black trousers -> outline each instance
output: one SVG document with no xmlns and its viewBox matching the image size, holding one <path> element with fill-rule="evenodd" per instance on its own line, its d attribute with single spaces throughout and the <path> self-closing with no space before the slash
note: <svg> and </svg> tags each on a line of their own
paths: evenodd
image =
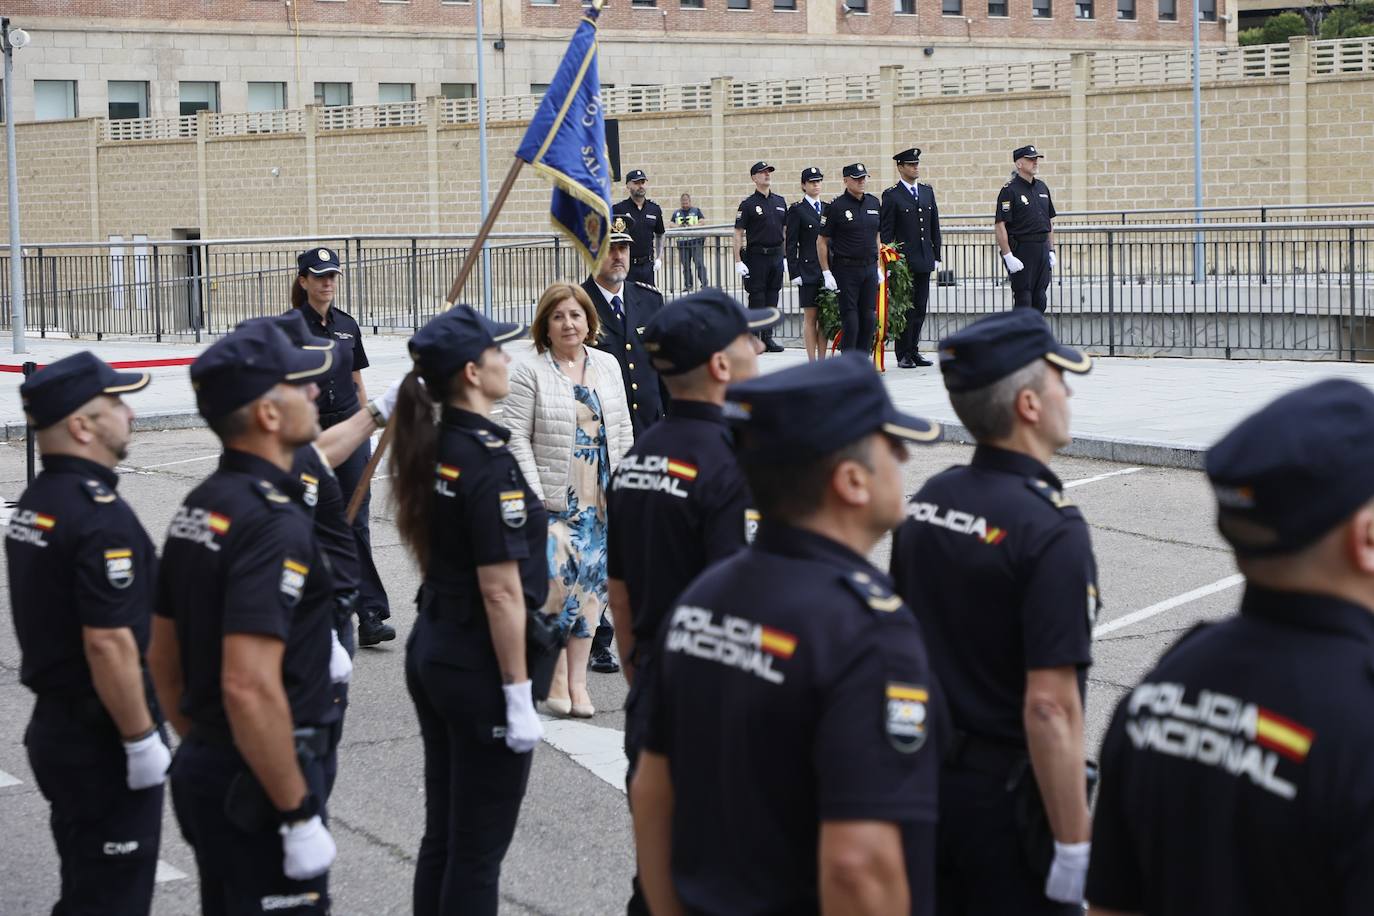
<svg viewBox="0 0 1374 916">
<path fill-rule="evenodd" d="M 748 309 L 777 308 L 784 275 L 784 259 L 780 250 L 777 255 L 750 254 L 747 247 L 741 261 L 749 268 L 749 277 L 744 280 Z M 772 328 L 761 332 L 760 337 L 765 341 L 772 341 Z"/>
<path fill-rule="evenodd" d="M 1011 251 L 1024 265 L 1022 270 L 1010 276 L 1010 284 L 1013 294 L 1013 307 L 1032 307 L 1043 313 L 1047 310 L 1047 291 L 1051 278 L 1048 243 L 1044 242 L 1019 241 L 1012 246 Z"/>
<path fill-rule="evenodd" d="M 371 489 L 364 499 L 353 524 L 359 564 L 359 590 L 358 607 L 376 612 L 383 619 L 390 616 L 388 599 L 373 558 L 371 545 L 369 515 Z M 370 439 L 361 445 L 344 462 L 334 468 L 346 504 L 351 500 L 355 490 L 360 483 L 372 453 Z"/>
<path fill-rule="evenodd" d="M 635 679 L 628 693 L 625 703 L 625 718 L 624 749 L 627 761 L 626 787 L 628 793 L 648 729 L 651 704 L 649 696 L 653 688 L 656 666 L 651 652 L 636 652 Z M 649 916 L 650 912 L 637 871 L 632 878 L 631 896 L 626 907 L 627 916 Z"/>
<path fill-rule="evenodd" d="M 593 635 L 592 647 L 593 653 L 597 650 L 609 650 L 614 638 L 614 625 L 603 608 Z"/>
<path fill-rule="evenodd" d="M 837 294 L 842 331 L 840 346 L 841 352 L 857 351 L 865 353 L 871 351 L 876 325 L 876 313 L 878 286 L 876 262 L 859 266 L 832 265 L 832 271 L 839 289 Z"/>
<path fill-rule="evenodd" d="M 636 281 L 654 285 L 654 265 L 652 256 L 649 260 L 641 264 L 637 264 L 631 263 L 628 270 L 627 281 Z"/>
<path fill-rule="evenodd" d="M 432 638 L 433 625 L 423 613 L 418 618 L 407 648 L 406 682 L 418 716 L 425 756 L 424 767 L 426 815 L 413 888 L 414 916 L 438 916 L 459 913 L 475 916 L 494 916 L 498 911 L 498 893 L 501 864 L 514 833 L 531 766 L 533 753 L 515 754 L 500 739 L 492 740 L 490 718 L 494 712 L 473 699 L 489 695 L 493 679 L 499 681 L 499 675 L 489 670 L 467 670 L 440 662 L 443 653 L 427 654 L 415 650 Z"/>
<path fill-rule="evenodd" d="M 145 916 L 150 911 L 159 850 L 164 791 L 161 785 L 135 792 L 127 788 L 127 764 L 120 738 L 107 716 L 88 704 L 99 704 L 95 697 L 75 704 L 67 700 L 39 697 L 24 740 L 39 789 L 50 806 L 50 827 L 60 859 L 60 893 L 52 916 L 87 914 Z"/>
<path fill-rule="evenodd" d="M 696 278 L 701 288 L 709 286 L 704 259 L 704 240 L 679 244 L 678 249 L 683 278 L 683 286 L 685 291 L 691 291 L 693 287 L 693 268 L 695 268 Z"/>
<path fill-rule="evenodd" d="M 173 763 L 170 780 L 176 815 L 184 837 L 195 853 L 200 885 L 202 916 L 245 916 L 267 912 L 295 914 L 329 914 L 328 873 L 306 881 L 293 880 L 284 875 L 284 852 L 277 819 L 264 797 L 263 815 L 252 831 L 231 823 L 225 813 L 227 797 L 235 780 L 253 780 L 252 774 L 235 747 L 205 743 L 191 736 L 180 745 Z M 326 818 L 323 761 L 304 761 L 303 770 L 309 790 L 321 801 L 321 817 Z M 239 789 L 255 783 L 240 782 Z"/>
<path fill-rule="evenodd" d="M 918 357 L 922 330 L 927 314 L 930 285 L 930 272 L 920 272 L 912 271 L 912 302 L 907 312 L 907 324 L 896 343 L 896 356 L 900 359 L 904 357 Z"/>
</svg>

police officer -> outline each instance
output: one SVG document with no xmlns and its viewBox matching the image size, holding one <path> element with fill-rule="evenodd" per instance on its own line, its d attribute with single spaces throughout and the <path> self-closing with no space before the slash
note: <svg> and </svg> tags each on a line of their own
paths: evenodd
<svg viewBox="0 0 1374 916">
<path fill-rule="evenodd" d="M 1033 144 L 1014 149 L 1015 172 L 999 193 L 994 214 L 997 244 L 1008 273 L 1013 294 L 1013 307 L 1031 306 L 1043 313 L 1047 307 L 1047 291 L 1056 260 L 1052 220 L 1056 214 L 1049 188 L 1036 177 L 1042 156 Z"/>
<path fill-rule="evenodd" d="M 1194 628 L 1167 651 L 1155 669 L 1119 703 L 1102 746 L 1102 793 L 1096 809 L 1087 889 L 1093 913 L 1214 914 L 1365 913 L 1374 897 L 1374 775 L 1367 764 L 1374 752 L 1374 723 L 1363 712 L 1374 699 L 1374 549 L 1374 397 L 1364 385 L 1331 379 L 1287 394 L 1244 420 L 1209 451 L 1205 467 L 1217 499 L 1218 524 L 1246 580 L 1239 615 Z"/>
<path fill-rule="evenodd" d="M 876 322 L 877 295 L 881 272 L 878 262 L 880 201 L 865 190 L 868 173 L 863 163 L 854 163 L 843 167 L 845 192 L 830 203 L 823 216 L 817 250 L 825 288 L 837 291 L 842 328 L 840 350 L 868 353 L 872 349 Z"/>
<path fill-rule="evenodd" d="M 684 290 L 689 293 L 693 288 L 693 268 L 700 287 L 704 289 L 710 284 L 704 261 L 705 237 L 686 235 L 678 238 L 678 252 L 681 263 Z M 684 192 L 680 198 L 680 207 L 671 214 L 670 221 L 675 228 L 688 229 L 694 228 L 701 224 L 705 217 L 700 209 L 694 205 L 690 194 Z"/>
<path fill-rule="evenodd" d="M 788 209 L 785 227 L 786 262 L 792 285 L 798 289 L 798 302 L 803 314 L 803 335 L 808 361 L 824 358 L 825 344 L 819 325 L 815 298 L 822 286 L 822 276 L 817 253 L 816 241 L 820 231 L 824 206 L 820 198 L 823 174 L 819 167 L 811 166 L 801 172 L 802 198 Z"/>
<path fill-rule="evenodd" d="M 933 903 L 934 823 L 939 752 L 938 700 L 919 627 L 883 575 L 864 556 L 902 517 L 904 443 L 937 441 L 939 426 L 895 411 L 873 366 L 856 355 L 791 368 L 730 387 L 726 409 L 740 421 L 742 467 L 764 521 L 754 545 L 709 568 L 678 598 L 662 626 L 650 725 L 631 791 L 641 877 L 654 912 L 735 913 L 814 913 L 862 893 L 866 913 L 929 912 Z"/>
<path fill-rule="evenodd" d="M 298 276 L 292 288 L 291 305 L 305 315 L 313 335 L 336 342 L 330 373 L 320 381 L 319 411 L 321 428 L 326 430 L 351 417 L 368 401 L 361 371 L 369 366 L 359 326 L 353 318 L 333 304 L 338 281 L 342 271 L 337 253 L 327 248 L 312 248 L 298 255 Z M 356 604 L 359 645 L 370 646 L 395 638 L 395 629 L 383 622 L 390 616 L 388 600 L 372 557 L 369 517 L 370 494 L 363 499 L 353 524 L 360 568 L 359 598 Z M 346 460 L 334 468 L 346 500 L 350 500 L 360 482 L 371 454 L 371 445 L 368 439 Z"/>
<path fill-rule="evenodd" d="M 1083 706 L 1093 618 L 1098 605 L 1097 575 L 1087 524 L 1046 462 L 1070 440 L 1068 398 L 1063 372 L 1087 373 L 1091 359 L 1057 342 L 1039 313 L 1018 309 L 978 321 L 940 343 L 941 367 L 954 411 L 978 443 L 970 465 L 954 467 L 931 478 L 910 501 L 907 520 L 894 534 L 891 567 L 898 591 L 914 611 L 929 642 L 931 662 L 948 696 L 955 737 L 940 780 L 940 912 L 950 914 L 1072 914 L 1080 911 L 1088 855 L 1089 819 L 1083 760 Z"/>
<path fill-rule="evenodd" d="M 269 318 L 248 322 L 206 349 L 190 368 L 198 409 L 225 447 L 218 469 L 188 494 L 168 527 L 149 660 L 161 703 L 183 739 L 172 768 L 171 785 L 180 829 L 196 856 L 204 914 L 280 911 L 329 913 L 328 872 L 336 846 L 326 827 L 324 759 L 330 748 L 325 720 L 332 707 L 330 666 L 334 607 L 332 577 L 303 505 L 303 484 L 290 473 L 298 449 L 318 436 L 317 380 L 329 377 L 333 351 L 297 349 Z"/>
<path fill-rule="evenodd" d="M 938 209 L 933 189 L 927 184 L 918 182 L 921 150 L 915 147 L 894 154 L 900 181 L 883 192 L 880 219 L 880 237 L 884 244 L 901 246 L 900 251 L 908 266 L 912 281 L 912 301 L 906 315 L 906 325 L 896 344 L 899 368 L 915 368 L 932 365 L 919 352 L 921 332 L 926 317 L 930 288 L 930 272 L 939 270 L 941 265 L 941 240 Z"/>
<path fill-rule="evenodd" d="M 396 448 L 390 460 L 398 529 L 423 574 L 417 619 L 407 646 L 406 679 L 419 719 L 425 752 L 426 820 L 416 868 L 413 911 L 419 916 L 455 913 L 496 914 L 501 861 L 513 835 L 531 764 L 531 751 L 544 734 L 533 704 L 546 693 L 555 655 L 542 654 L 538 671 L 528 663 L 527 646 L 548 591 L 547 516 L 506 446 L 510 433 L 491 419 L 491 406 L 509 393 L 508 356 L 499 346 L 526 333 L 525 325 L 493 323 L 467 306 L 459 306 L 429 321 L 408 343 L 416 369 L 404 379 L 396 407 Z M 439 424 L 434 423 L 434 406 L 441 406 Z"/>
<path fill-rule="evenodd" d="M 53 913 L 147 914 L 150 910 L 159 846 L 165 776 L 170 758 L 143 664 L 157 572 L 155 548 L 130 508 L 117 494 L 116 464 L 127 456 L 133 413 L 120 396 L 143 389 L 150 382 L 147 373 L 120 373 L 88 352 L 79 352 L 44 367 L 25 381 L 19 391 L 43 461 L 43 470 L 23 493 L 7 525 L 5 545 L 15 631 L 20 651 L 20 681 L 38 697 L 23 741 L 40 790 L 51 806 L 50 824 L 61 865 L 61 887 Z"/>
<path fill-rule="evenodd" d="M 655 285 L 655 278 L 662 268 L 662 248 L 665 229 L 664 217 L 660 206 L 646 196 L 647 175 L 643 170 L 636 169 L 629 172 L 626 177 L 628 197 L 613 206 L 612 214 L 629 214 L 632 218 L 629 224 L 629 230 L 632 238 L 628 279 L 632 281 Z"/>
<path fill-rule="evenodd" d="M 736 273 L 744 280 L 749 309 L 777 308 L 783 278 L 785 229 L 787 205 L 783 196 L 771 192 L 771 180 L 775 167 L 763 160 L 751 166 L 750 175 L 756 190 L 739 204 L 735 219 L 733 249 Z M 770 329 L 762 333 L 761 337 L 768 352 L 780 352 L 784 349 L 774 341 Z"/>
</svg>

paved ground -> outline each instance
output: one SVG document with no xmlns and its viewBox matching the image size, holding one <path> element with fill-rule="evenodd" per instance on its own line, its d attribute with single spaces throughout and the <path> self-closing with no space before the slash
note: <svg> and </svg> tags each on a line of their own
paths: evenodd
<svg viewBox="0 0 1374 916">
<path fill-rule="evenodd" d="M 1089 747 L 1096 749 L 1110 709 L 1178 633 L 1196 620 L 1230 614 L 1238 598 L 1233 565 L 1214 530 L 1209 490 L 1197 472 L 1065 458 L 1055 464 L 1094 527 L 1104 601 L 1089 696 Z M 408 914 L 410 882 L 424 814 L 419 733 L 402 679 L 402 641 L 411 628 L 416 575 L 398 542 L 384 480 L 379 480 L 373 530 L 377 561 L 392 599 L 401 640 L 359 655 L 337 789 L 331 807 L 340 856 L 332 878 L 337 914 Z M 619 676 L 592 675 L 592 693 L 599 713 L 590 723 L 550 722 L 548 741 L 535 752 L 533 777 L 503 877 L 503 913 L 607 914 L 622 906 L 633 865 L 630 826 L 620 785 L 624 765 L 618 753 L 625 687 Z M 6 590 L 0 596 L 0 846 L 1 913 L 46 913 L 54 898 L 57 862 L 47 829 L 45 804 L 34 785 L 20 739 L 32 705 L 31 695 L 18 683 L 18 661 Z M 135 442 L 121 488 L 159 543 L 176 505 L 195 482 L 210 470 L 214 443 L 203 429 L 143 433 Z M 167 880 L 158 885 L 155 913 L 167 916 L 197 912 L 193 861 L 168 811 L 162 854 Z M 1081 382 L 1076 406 L 1112 413 L 1093 390 L 1119 371 L 1174 391 L 1172 362 L 1156 361 L 1098 373 Z M 944 445 L 919 451 L 906 470 L 911 491 L 931 473 L 969 456 L 964 445 Z M 14 499 L 24 484 L 22 442 L 0 443 L 0 495 Z M 939 413 L 929 372 L 898 381 L 903 400 Z M 886 543 L 875 550 L 875 562 L 887 565 Z M 1180 410 L 1160 408 L 1159 418 L 1180 417 Z M 1269 364 L 1262 368 L 1277 375 L 1289 370 Z"/>
</svg>

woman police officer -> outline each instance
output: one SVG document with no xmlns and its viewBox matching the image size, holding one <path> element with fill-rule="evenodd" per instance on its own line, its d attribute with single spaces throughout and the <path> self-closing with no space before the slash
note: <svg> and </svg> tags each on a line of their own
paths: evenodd
<svg viewBox="0 0 1374 916">
<path fill-rule="evenodd" d="M 524 325 L 494 323 L 465 305 L 431 319 L 408 343 L 416 367 L 403 381 L 395 407 L 396 443 L 390 463 L 399 532 L 423 572 L 417 620 L 407 645 L 406 676 L 420 724 L 425 754 L 426 820 L 413 890 L 415 914 L 497 913 L 500 864 L 512 837 L 529 774 L 532 750 L 544 733 L 534 708 L 535 693 L 527 658 L 527 624 L 539 630 L 542 615 L 528 621 L 528 609 L 542 608 L 548 589 L 546 510 L 529 488 L 506 444 L 509 433 L 491 420 L 491 405 L 508 394 L 508 356 L 499 345 L 525 333 Z M 549 663 L 541 673 L 545 690 L 552 667 Z"/>
</svg>

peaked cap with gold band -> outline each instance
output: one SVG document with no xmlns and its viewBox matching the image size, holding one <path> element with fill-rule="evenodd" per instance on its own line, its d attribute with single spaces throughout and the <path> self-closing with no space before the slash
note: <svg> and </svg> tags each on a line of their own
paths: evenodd
<svg viewBox="0 0 1374 916">
<path fill-rule="evenodd" d="M 939 345 L 940 366 L 946 387 L 951 392 L 971 391 L 989 385 L 1042 358 L 1065 371 L 1084 374 L 1092 370 L 1091 358 L 1076 349 L 1060 344 L 1055 338 L 1043 316 L 1032 308 L 1018 308 L 981 319 L 941 341 Z"/>
</svg>

